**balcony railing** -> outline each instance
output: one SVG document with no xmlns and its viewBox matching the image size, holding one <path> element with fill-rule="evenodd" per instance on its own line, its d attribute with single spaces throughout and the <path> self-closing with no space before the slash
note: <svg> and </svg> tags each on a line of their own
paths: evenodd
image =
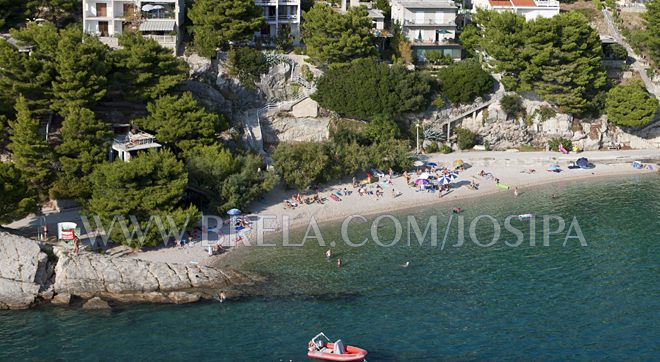
<svg viewBox="0 0 660 362">
<path fill-rule="evenodd" d="M 258 5 L 276 5 L 278 2 L 278 0 L 255 0 L 255 4 Z"/>
<path fill-rule="evenodd" d="M 409 19 L 404 19 L 404 25 L 408 25 L 429 26 L 442 26 L 449 27 L 456 26 L 455 22 L 453 21 L 445 21 L 433 19 L 417 19 L 413 20 Z"/>
<path fill-rule="evenodd" d="M 277 21 L 281 22 L 294 21 L 298 20 L 298 16 L 296 15 L 281 15 L 277 16 L 264 16 L 264 19 L 268 22 Z"/>
<path fill-rule="evenodd" d="M 458 44 L 458 42 L 454 39 L 441 39 L 437 41 L 433 40 L 420 40 L 416 39 L 414 40 L 413 41 L 413 45 L 447 45 Z"/>
</svg>

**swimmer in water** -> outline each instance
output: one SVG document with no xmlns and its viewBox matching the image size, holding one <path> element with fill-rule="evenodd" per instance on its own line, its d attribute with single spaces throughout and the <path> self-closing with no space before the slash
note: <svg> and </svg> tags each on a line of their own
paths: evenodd
<svg viewBox="0 0 660 362">
<path fill-rule="evenodd" d="M 338 257 L 337 260 L 337 264 L 338 268 L 341 268 L 342 264 L 342 262 L 341 257 Z"/>
<path fill-rule="evenodd" d="M 458 214 L 462 213 L 461 212 L 461 208 L 454 208 L 453 211 L 453 213 Z"/>
<path fill-rule="evenodd" d="M 333 256 L 332 255 L 331 249 L 328 249 L 325 253 L 326 258 L 329 259 Z"/>
<path fill-rule="evenodd" d="M 406 268 L 409 266 L 409 261 L 405 262 L 407 263 L 401 265 L 401 267 Z"/>
</svg>

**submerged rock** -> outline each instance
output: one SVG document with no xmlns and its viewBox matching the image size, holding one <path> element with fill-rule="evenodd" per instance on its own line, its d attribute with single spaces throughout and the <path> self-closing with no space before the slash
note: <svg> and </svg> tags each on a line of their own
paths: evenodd
<svg viewBox="0 0 660 362">
<path fill-rule="evenodd" d="M 105 301 L 98 297 L 94 297 L 83 304 L 82 308 L 88 310 L 106 310 L 111 309 L 110 305 Z"/>
</svg>

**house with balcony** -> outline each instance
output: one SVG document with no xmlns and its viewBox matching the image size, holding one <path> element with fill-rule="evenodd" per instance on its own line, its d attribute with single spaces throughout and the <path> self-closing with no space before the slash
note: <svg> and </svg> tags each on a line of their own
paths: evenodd
<svg viewBox="0 0 660 362">
<path fill-rule="evenodd" d="M 176 52 L 180 51 L 181 39 L 181 31 L 184 20 L 185 0 L 83 0 L 83 28 L 86 33 L 97 35 L 101 41 L 112 47 L 118 47 L 117 36 L 125 31 L 139 31 L 143 36 L 154 39 L 164 47 L 169 48 Z"/>
<path fill-rule="evenodd" d="M 128 124 L 117 124 L 112 126 L 114 135 L 109 155 L 109 159 L 112 161 L 117 159 L 126 162 L 130 162 L 131 158 L 136 157 L 139 153 L 151 150 L 158 150 L 163 146 L 155 141 L 155 136 L 145 132 L 141 131 L 134 127 Z"/>
<path fill-rule="evenodd" d="M 300 0 L 255 0 L 255 4 L 261 7 L 263 11 L 264 24 L 260 30 L 255 35 L 259 38 L 266 40 L 270 40 L 275 39 L 282 30 L 286 27 L 295 43 L 300 36 L 300 25 L 301 15 Z"/>
<path fill-rule="evenodd" d="M 404 36 L 410 41 L 415 59 L 419 61 L 424 61 L 426 51 L 440 51 L 445 55 L 449 56 L 456 60 L 461 58 L 462 49 L 456 40 L 456 33 L 457 29 L 456 20 L 458 8 L 453 1 L 445 0 L 391 0 L 391 14 L 392 22 L 400 24 Z"/>
<path fill-rule="evenodd" d="M 475 10 L 479 8 L 501 12 L 508 11 L 524 16 L 527 21 L 533 20 L 540 17 L 549 18 L 559 14 L 560 10 L 560 3 L 556 0 L 473 0 L 473 7 Z"/>
</svg>

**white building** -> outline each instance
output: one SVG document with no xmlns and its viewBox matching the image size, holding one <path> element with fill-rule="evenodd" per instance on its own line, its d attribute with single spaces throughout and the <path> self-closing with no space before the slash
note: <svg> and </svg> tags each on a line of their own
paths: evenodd
<svg viewBox="0 0 660 362">
<path fill-rule="evenodd" d="M 255 4 L 259 6 L 263 9 L 263 15 L 265 23 L 261 30 L 257 33 L 257 37 L 275 39 L 283 27 L 288 27 L 292 38 L 298 39 L 300 35 L 300 23 L 301 15 L 300 0 L 255 0 Z"/>
<path fill-rule="evenodd" d="M 125 162 L 130 162 L 131 159 L 141 152 L 153 149 L 157 150 L 161 148 L 161 144 L 156 143 L 154 136 L 145 132 L 132 130 L 124 134 L 115 134 L 111 147 L 110 158 L 111 161 L 117 159 L 121 160 Z M 118 126 L 115 130 L 120 129 Z"/>
<path fill-rule="evenodd" d="M 432 50 L 438 50 L 455 59 L 461 59 L 461 48 L 456 39 L 456 25 L 457 7 L 452 1 L 446 0 L 391 0 L 391 12 L 392 22 L 400 24 L 403 34 L 411 43 L 415 58 L 419 61 L 423 61 L 425 52 Z"/>
<path fill-rule="evenodd" d="M 155 39 L 163 46 L 178 51 L 181 39 L 181 27 L 184 22 L 185 0 L 83 0 L 83 28 L 86 33 L 98 35 L 100 40 L 112 47 L 118 47 L 117 36 L 126 30 L 139 30 L 144 36 Z"/>
<path fill-rule="evenodd" d="M 474 9 L 479 8 L 501 12 L 508 11 L 514 12 L 525 17 L 527 21 L 533 20 L 539 17 L 550 18 L 560 13 L 560 5 L 559 1 L 553 0 L 473 0 Z"/>
</svg>

